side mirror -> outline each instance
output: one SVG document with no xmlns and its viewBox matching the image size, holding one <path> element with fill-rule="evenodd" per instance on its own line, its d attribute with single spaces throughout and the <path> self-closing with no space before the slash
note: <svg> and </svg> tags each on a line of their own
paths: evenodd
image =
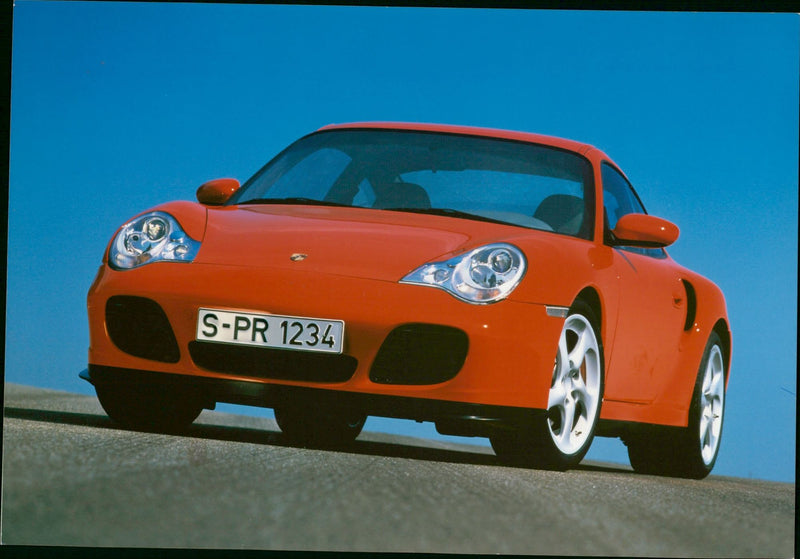
<svg viewBox="0 0 800 559">
<path fill-rule="evenodd" d="M 655 248 L 665 247 L 674 243 L 679 235 L 679 228 L 674 224 L 666 220 L 650 215 L 633 213 L 622 216 L 617 222 L 615 227 L 612 231 L 615 245 Z"/>
<path fill-rule="evenodd" d="M 230 178 L 221 178 L 206 182 L 197 189 L 196 196 L 199 202 L 205 205 L 222 205 L 239 189 L 240 185 L 238 180 Z"/>
</svg>

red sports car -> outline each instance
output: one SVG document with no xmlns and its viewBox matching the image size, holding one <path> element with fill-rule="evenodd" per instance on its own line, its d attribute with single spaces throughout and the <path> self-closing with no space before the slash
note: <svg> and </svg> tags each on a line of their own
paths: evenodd
<svg viewBox="0 0 800 559">
<path fill-rule="evenodd" d="M 589 145 L 542 135 L 458 126 L 387 123 L 357 123 L 324 127 L 290 145 L 240 187 L 235 179 L 215 179 L 197 189 L 197 202 L 180 201 L 163 204 L 134 217 L 114 234 L 88 296 L 90 339 L 88 369 L 80 375 L 94 385 L 101 404 L 114 421 L 133 428 L 171 430 L 189 425 L 202 410 L 221 402 L 271 407 L 284 436 L 301 444 L 342 444 L 357 437 L 368 414 L 432 422 L 444 434 L 488 437 L 501 462 L 564 469 L 580 462 L 595 436 L 622 437 L 637 472 L 700 478 L 709 474 L 718 455 L 731 354 L 731 337 L 723 294 L 712 282 L 676 264 L 663 249 L 679 237 L 676 225 L 648 214 L 624 174 L 605 154 Z"/>
</svg>

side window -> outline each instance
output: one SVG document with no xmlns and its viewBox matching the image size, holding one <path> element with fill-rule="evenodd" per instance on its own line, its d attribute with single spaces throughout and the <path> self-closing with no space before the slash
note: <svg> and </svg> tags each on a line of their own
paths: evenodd
<svg viewBox="0 0 800 559">
<path fill-rule="evenodd" d="M 626 179 L 615 169 L 610 165 L 603 163 L 601 171 L 602 175 L 605 222 L 604 229 L 609 231 L 615 227 L 619 218 L 630 213 L 647 213 Z M 627 251 L 656 258 L 665 258 L 665 251 L 660 248 L 620 247 Z"/>
<path fill-rule="evenodd" d="M 629 183 L 618 171 L 608 164 L 603 163 L 602 168 L 602 172 L 604 207 L 606 223 L 605 227 L 609 230 L 614 228 L 618 219 L 624 215 L 631 213 L 646 213 L 643 207 L 635 195 Z"/>
</svg>

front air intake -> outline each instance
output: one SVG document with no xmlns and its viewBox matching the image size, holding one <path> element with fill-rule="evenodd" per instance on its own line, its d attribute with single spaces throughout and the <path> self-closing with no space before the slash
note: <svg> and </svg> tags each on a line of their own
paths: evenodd
<svg viewBox="0 0 800 559">
<path fill-rule="evenodd" d="M 370 370 L 370 380 L 375 383 L 386 384 L 417 385 L 436 384 L 450 380 L 458 374 L 466 358 L 468 347 L 468 337 L 462 330 L 445 326 L 429 324 L 407 324 L 395 328 L 387 337 L 380 349 Z"/>
<path fill-rule="evenodd" d="M 174 363 L 179 362 L 180 354 L 178 344 L 170 324 L 162 308 L 154 300 L 133 296 L 112 296 L 106 303 L 106 328 L 112 342 L 121 350 L 134 356 L 156 361 Z"/>
</svg>

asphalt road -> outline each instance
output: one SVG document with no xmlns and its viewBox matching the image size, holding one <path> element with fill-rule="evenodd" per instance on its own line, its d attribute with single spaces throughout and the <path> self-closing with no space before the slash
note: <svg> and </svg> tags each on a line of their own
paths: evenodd
<svg viewBox="0 0 800 559">
<path fill-rule="evenodd" d="M 591 463 L 564 473 L 500 467 L 490 449 L 366 432 L 349 448 L 335 451 L 299 448 L 286 445 L 272 420 L 204 411 L 196 423 L 181 437 L 117 429 L 92 397 L 6 384 L 3 439 L 2 543 L 23 545 L 455 553 L 711 557 L 794 557 L 795 485 L 715 476 L 702 481 L 678 480 L 638 475 L 625 468 Z"/>
</svg>

